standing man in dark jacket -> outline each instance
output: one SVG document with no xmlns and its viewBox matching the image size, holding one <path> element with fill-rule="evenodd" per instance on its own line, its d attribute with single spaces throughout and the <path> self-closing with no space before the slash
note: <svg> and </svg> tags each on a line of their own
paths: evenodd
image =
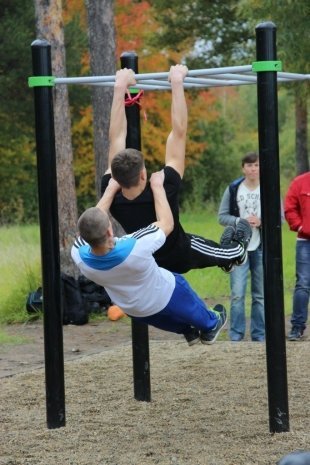
<svg viewBox="0 0 310 465">
<path fill-rule="evenodd" d="M 264 306 L 262 249 L 260 229 L 261 229 L 261 212 L 260 193 L 259 170 L 259 156 L 255 153 L 249 153 L 242 158 L 242 170 L 244 176 L 232 182 L 226 189 L 223 195 L 218 214 L 220 224 L 235 228 L 242 219 L 246 219 L 249 223 L 252 229 L 252 236 L 247 250 L 248 254 L 248 259 L 245 263 L 231 271 L 230 276 L 231 298 L 230 329 L 230 339 L 237 342 L 243 340 L 246 332 L 245 301 L 248 271 L 251 275 L 251 295 L 252 299 L 251 312 L 251 325 L 250 329 L 252 341 L 264 341 L 265 337 Z"/>
</svg>

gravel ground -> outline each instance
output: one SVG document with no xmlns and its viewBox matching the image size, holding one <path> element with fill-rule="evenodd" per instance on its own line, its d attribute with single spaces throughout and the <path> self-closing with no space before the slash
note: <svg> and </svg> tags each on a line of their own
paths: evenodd
<svg viewBox="0 0 310 465">
<path fill-rule="evenodd" d="M 269 430 L 265 344 L 252 342 L 232 343 L 223 338 L 212 346 L 198 345 L 189 348 L 181 337 L 155 330 L 150 332 L 150 354 L 152 389 L 152 402 L 137 402 L 133 396 L 130 326 L 126 320 L 117 323 L 91 324 L 80 327 L 64 327 L 66 403 L 66 427 L 48 430 L 46 419 L 42 328 L 40 324 L 11 328 L 11 333 L 28 335 L 30 342 L 19 346 L 1 348 L 1 386 L 0 465 L 251 465 L 275 465 L 282 456 L 296 449 L 310 449 L 309 358 L 309 340 L 287 344 L 287 358 L 290 416 L 290 432 L 271 434 Z"/>
</svg>

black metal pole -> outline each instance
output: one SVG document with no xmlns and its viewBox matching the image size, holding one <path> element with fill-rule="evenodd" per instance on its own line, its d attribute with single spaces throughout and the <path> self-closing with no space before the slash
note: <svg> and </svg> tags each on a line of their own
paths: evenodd
<svg viewBox="0 0 310 465">
<path fill-rule="evenodd" d="M 285 336 L 283 282 L 281 222 L 281 209 L 279 171 L 278 109 L 277 92 L 277 73 L 273 71 L 258 72 L 257 81 L 258 116 L 261 196 L 263 251 L 266 334 L 267 369 L 270 432 L 289 432 L 289 419 Z M 256 28 L 256 43 L 257 61 L 276 61 L 276 26 L 271 22 L 260 23 Z"/>
<path fill-rule="evenodd" d="M 131 326 L 132 330 L 133 369 L 134 385 L 134 396 L 136 400 L 145 401 L 151 401 L 151 395 L 150 373 L 149 350 L 149 346 L 148 325 L 132 320 Z M 126 107 L 127 127 L 126 147 L 141 150 L 140 108 L 136 105 Z M 131 69 L 137 74 L 138 72 L 138 57 L 135 52 L 124 52 L 121 56 L 121 67 Z"/>
<path fill-rule="evenodd" d="M 45 367 L 46 393 L 47 423 L 49 429 L 65 426 L 64 360 L 63 355 L 63 344 L 60 266 L 57 193 L 56 160 L 52 88 L 48 86 L 39 86 L 34 88 L 35 117 L 39 207 L 39 216 L 41 240 L 42 277 L 43 297 L 44 323 Z M 51 49 L 49 43 L 44 40 L 35 40 L 31 45 L 32 51 L 33 76 L 51 76 Z"/>
</svg>

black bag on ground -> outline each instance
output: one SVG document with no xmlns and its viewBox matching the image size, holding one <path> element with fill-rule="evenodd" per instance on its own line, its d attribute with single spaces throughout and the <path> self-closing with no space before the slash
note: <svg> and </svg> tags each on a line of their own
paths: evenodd
<svg viewBox="0 0 310 465">
<path fill-rule="evenodd" d="M 26 309 L 29 314 L 34 314 L 42 311 L 43 309 L 43 304 L 42 287 L 40 287 L 34 292 L 29 293 L 26 303 Z"/>
<path fill-rule="evenodd" d="M 70 324 L 77 325 L 82 325 L 88 323 L 88 314 L 79 285 L 79 281 L 74 278 L 64 274 L 61 274 L 61 295 L 63 311 L 62 320 L 64 325 Z M 38 287 L 37 291 L 29 293 L 26 303 L 26 309 L 29 314 L 32 314 L 40 312 L 44 310 L 43 303 L 42 287 Z"/>
<path fill-rule="evenodd" d="M 82 276 L 77 279 L 61 272 L 61 295 L 63 311 L 63 316 L 62 320 L 64 325 L 70 324 L 77 325 L 82 325 L 87 323 L 89 318 L 89 314 L 94 313 L 106 314 L 109 307 L 112 303 L 110 298 L 104 288 Z M 42 289 L 40 286 L 35 292 L 31 292 L 28 296 L 26 304 L 27 313 L 37 313 L 43 310 L 43 304 Z"/>
<path fill-rule="evenodd" d="M 79 281 L 73 277 L 62 273 L 61 277 L 62 305 L 63 305 L 63 324 L 65 325 L 69 324 L 78 325 L 82 325 L 88 323 L 88 314 L 81 291 Z"/>
<path fill-rule="evenodd" d="M 100 286 L 81 275 L 79 278 L 79 284 L 82 296 L 88 313 L 106 314 L 109 307 L 112 303 L 111 300 L 104 287 Z"/>
</svg>

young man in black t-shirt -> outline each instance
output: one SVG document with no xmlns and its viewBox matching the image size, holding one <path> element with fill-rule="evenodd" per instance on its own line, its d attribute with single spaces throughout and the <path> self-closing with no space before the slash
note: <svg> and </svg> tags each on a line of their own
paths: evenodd
<svg viewBox="0 0 310 465">
<path fill-rule="evenodd" d="M 246 261 L 246 249 L 251 236 L 251 228 L 246 221 L 239 222 L 236 228 L 230 227 L 224 231 L 220 244 L 208 239 L 184 231 L 179 219 L 179 193 L 185 166 L 185 155 L 187 124 L 187 107 L 184 92 L 183 82 L 187 72 L 187 67 L 183 65 L 176 65 L 171 67 L 169 75 L 172 96 L 171 113 L 172 129 L 167 139 L 166 148 L 164 173 L 165 177 L 164 186 L 168 200 L 174 219 L 174 229 L 167 238 L 166 243 L 153 255 L 158 265 L 173 272 L 184 273 L 192 269 L 218 266 L 227 271 L 231 271 L 234 265 L 238 265 Z M 142 153 L 134 149 L 126 148 L 127 123 L 125 110 L 124 97 L 129 86 L 135 85 L 135 77 L 133 71 L 128 69 L 123 69 L 118 71 L 116 75 L 111 113 L 109 138 L 110 142 L 108 168 L 102 179 L 102 191 L 105 207 L 120 224 L 127 233 L 131 233 L 154 222 L 156 218 L 153 196 L 148 180 Z"/>
</svg>

